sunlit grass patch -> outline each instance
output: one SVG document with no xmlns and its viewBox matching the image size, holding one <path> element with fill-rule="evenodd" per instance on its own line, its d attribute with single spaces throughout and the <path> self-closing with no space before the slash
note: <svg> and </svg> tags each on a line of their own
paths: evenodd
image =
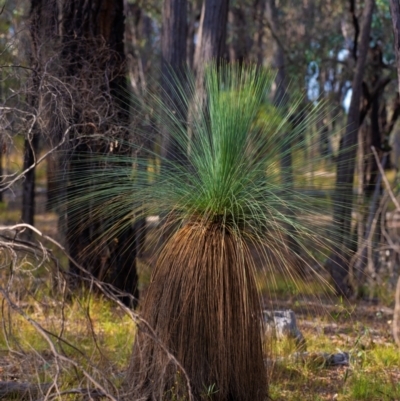
<svg viewBox="0 0 400 401">
<path fill-rule="evenodd" d="M 398 347 L 394 344 L 388 344 L 384 345 L 378 346 L 373 349 L 370 354 L 371 365 L 375 365 L 378 369 L 380 367 L 383 368 L 387 368 L 396 367 L 400 370 L 400 353 Z"/>
<path fill-rule="evenodd" d="M 22 381 L 37 382 L 50 382 L 56 379 L 61 387 L 69 388 L 79 386 L 83 376 L 81 369 L 85 370 L 95 377 L 106 374 L 116 383 L 131 354 L 136 327 L 131 318 L 115 305 L 101 297 L 87 294 L 82 297 L 75 297 L 67 302 L 52 299 L 42 295 L 39 302 L 31 299 L 27 302 L 19 301 L 15 303 L 20 312 L 10 309 L 4 301 L 1 319 L 3 323 L 3 329 L 0 333 L 0 349 L 4 351 L 11 350 L 21 357 L 14 360 L 17 379 Z M 73 364 L 59 360 L 52 350 L 52 347 L 61 355 L 74 361 L 81 368 L 77 369 Z M 29 368 L 21 362 L 29 356 L 32 360 Z M 57 370 L 58 363 L 62 367 L 61 371 Z"/>
<path fill-rule="evenodd" d="M 0 202 L 0 225 L 10 225 L 14 224 L 19 221 L 20 221 L 21 217 L 21 210 L 10 210 L 8 209 L 8 205 L 6 202 L 2 202 L 1 204 Z"/>
<path fill-rule="evenodd" d="M 257 282 L 260 292 L 267 297 L 275 298 L 278 297 L 309 296 L 327 296 L 332 295 L 332 288 L 329 283 L 317 278 L 309 281 L 306 281 L 298 277 L 294 277 L 290 277 L 284 272 L 277 272 L 272 274 L 268 274 L 262 270 L 257 273 Z"/>
<path fill-rule="evenodd" d="M 343 400 L 387 401 L 397 400 L 400 395 L 400 382 L 393 382 L 385 375 L 380 374 L 375 371 L 374 374 L 366 374 L 362 372 L 357 372 L 351 379 L 348 388 L 344 391 Z"/>
<path fill-rule="evenodd" d="M 276 401 L 281 400 L 291 401 L 298 400 L 329 400 L 336 399 L 340 401 L 353 401 L 357 400 L 374 401 L 398 400 L 400 395 L 400 373 L 399 354 L 394 345 L 377 345 L 372 349 L 364 351 L 362 365 L 360 358 L 357 359 L 357 346 L 352 350 L 354 357 L 349 367 L 343 366 L 330 367 L 325 365 L 321 358 L 313 357 L 319 351 L 335 352 L 334 347 L 329 346 L 330 337 L 321 334 L 313 336 L 307 332 L 307 345 L 309 351 L 306 358 L 292 358 L 294 350 L 290 340 L 283 340 L 276 342 L 269 357 L 270 396 Z M 353 338 L 353 346 L 357 340 Z M 347 347 L 351 346 L 350 340 Z"/>
<path fill-rule="evenodd" d="M 0 379 L 17 378 L 15 380 L 45 383 L 52 382 L 59 374 L 58 381 L 61 390 L 90 385 L 81 370 L 65 363 L 61 372 L 57 373 L 56 362 L 45 338 L 28 322 L 27 318 L 33 319 L 48 331 L 61 337 L 66 343 L 51 336 L 58 352 L 74 360 L 96 378 L 107 376 L 111 383 L 118 388 L 121 384 L 136 332 L 136 326 L 122 310 L 104 297 L 84 292 L 66 302 L 52 300 L 48 295 L 36 293 L 35 299 L 17 302 L 26 317 L 4 306 L 2 313 L 3 329 L 0 333 L 0 350 L 6 351 L 9 347 L 17 352 L 10 361 L 17 366 L 8 376 L 0 372 Z M 314 400 L 365 401 L 397 400 L 400 393 L 400 354 L 392 342 L 378 343 L 364 325 L 356 322 L 355 312 L 349 309 L 346 320 L 342 315 L 336 322 L 329 316 L 314 316 L 315 327 L 302 326 L 302 317 L 298 315 L 298 323 L 307 343 L 307 351 L 311 356 L 320 352 L 334 353 L 340 349 L 351 354 L 351 367 L 328 367 L 319 358 L 293 358 L 297 351 L 296 345 L 292 339 L 268 340 L 267 370 L 270 381 L 270 397 L 276 401 Z M 344 314 L 346 304 L 331 307 Z M 79 400 L 82 396 L 74 395 L 64 399 Z M 309 315 L 303 318 L 311 320 L 314 312 L 310 309 Z"/>
</svg>

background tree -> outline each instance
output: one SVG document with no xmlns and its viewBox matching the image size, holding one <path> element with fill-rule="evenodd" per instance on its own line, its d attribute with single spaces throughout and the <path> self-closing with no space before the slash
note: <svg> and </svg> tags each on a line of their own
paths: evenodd
<svg viewBox="0 0 400 401">
<path fill-rule="evenodd" d="M 219 63 L 222 58 L 226 58 L 226 42 L 227 22 L 229 6 L 229 0 L 215 1 L 217 0 L 204 0 L 202 8 L 198 36 L 198 41 L 195 52 L 194 61 L 194 66 L 198 77 L 198 87 L 203 86 L 201 81 L 203 74 L 203 69 L 205 65 L 213 60 L 218 60 Z"/>
<path fill-rule="evenodd" d="M 63 66 L 65 83 L 72 91 L 68 104 L 70 111 L 67 124 L 72 128 L 70 135 L 71 148 L 67 161 L 69 171 L 67 176 L 68 184 L 67 191 L 68 197 L 80 196 L 85 197 L 93 189 L 83 177 L 89 178 L 93 168 L 101 168 L 101 164 L 89 159 L 89 155 L 97 154 L 102 155 L 129 152 L 124 146 L 124 142 L 131 140 L 129 130 L 129 99 L 127 95 L 126 70 L 123 41 L 124 33 L 123 2 L 99 0 L 91 3 L 65 1 L 62 8 L 61 41 L 62 47 L 60 59 Z M 111 282 L 119 289 L 134 295 L 136 304 L 138 296 L 136 262 L 135 232 L 133 225 L 126 225 L 123 230 L 117 230 L 111 239 L 106 234 L 109 229 L 117 223 L 112 215 L 91 218 L 91 207 L 89 203 L 76 210 L 71 206 L 66 210 L 67 222 L 67 237 L 70 254 L 100 280 Z M 123 296 L 123 301 L 127 304 L 131 303 L 129 296 Z M 70 271 L 77 273 L 74 265 L 70 263 Z M 97 139 L 90 139 L 93 134 Z M 86 185 L 81 185 L 82 179 Z"/>
<path fill-rule="evenodd" d="M 390 9 L 392 20 L 393 25 L 394 43 L 394 47 L 397 67 L 398 85 L 400 95 L 400 4 L 398 0 L 390 0 Z M 395 340 L 398 346 L 400 346 L 400 277 L 399 275 L 397 282 L 395 300 L 395 306 L 393 318 L 393 332 Z"/>
<path fill-rule="evenodd" d="M 372 17 L 375 4 L 375 0 L 369 0 L 365 4 L 360 35 L 360 42 L 358 48 L 357 60 L 355 72 L 352 84 L 352 96 L 348 115 L 347 126 L 345 134 L 341 141 L 337 163 L 337 169 L 336 184 L 333 217 L 334 224 L 338 231 L 338 235 L 339 245 L 332 255 L 330 268 L 336 291 L 340 294 L 349 295 L 349 278 L 348 273 L 349 249 L 351 249 L 351 217 L 353 201 L 353 187 L 355 164 L 356 151 L 360 114 L 360 102 L 362 91 L 362 85 L 369 45 Z"/>
<path fill-rule="evenodd" d="M 40 47 L 41 41 L 42 12 L 42 0 L 32 0 L 30 12 L 30 37 L 31 41 L 30 58 L 30 64 L 32 69 L 31 78 L 31 82 L 28 94 L 27 102 L 33 111 L 32 115 L 36 118 L 39 102 L 39 95 L 41 74 L 40 69 Z M 35 201 L 35 168 L 31 168 L 25 175 L 23 183 L 22 212 L 21 218 L 23 222 L 34 225 Z M 25 170 L 34 165 L 38 152 L 39 138 L 38 123 L 33 123 L 32 129 L 29 135 L 25 138 L 24 151 L 24 160 L 23 169 Z"/>
<path fill-rule="evenodd" d="M 186 121 L 187 111 L 184 104 L 180 101 L 178 91 L 170 84 L 179 77 L 181 81 L 186 74 L 186 63 L 187 59 L 186 55 L 187 39 L 187 0 L 165 0 L 163 10 L 162 41 L 162 71 L 161 84 L 162 94 L 170 109 L 175 111 L 179 120 Z M 174 143 L 171 139 L 168 130 L 172 128 L 167 126 L 163 133 L 162 144 L 163 151 L 167 158 L 175 162 L 179 160 L 182 164 L 186 157 L 185 150 L 180 148 L 179 144 Z"/>
</svg>

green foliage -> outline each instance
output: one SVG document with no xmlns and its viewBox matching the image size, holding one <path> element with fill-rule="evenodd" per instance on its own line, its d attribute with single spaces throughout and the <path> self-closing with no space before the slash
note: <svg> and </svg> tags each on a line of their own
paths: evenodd
<svg viewBox="0 0 400 401">
<path fill-rule="evenodd" d="M 190 109 L 195 104 L 205 104 L 204 109 L 191 112 L 188 136 L 186 121 L 179 113 L 171 112 L 165 102 L 154 95 L 152 104 L 144 112 L 154 114 L 175 144 L 179 154 L 187 154 L 186 161 L 176 163 L 161 156 L 148 147 L 142 146 L 149 134 L 139 125 L 133 128 L 136 144 L 120 144 L 132 147 L 132 151 L 124 154 L 88 155 L 82 159 L 86 168 L 89 159 L 94 167 L 83 172 L 79 161 L 72 166 L 70 177 L 75 186 L 69 201 L 70 207 L 79 209 L 89 201 L 95 211 L 91 217 L 113 216 L 114 225 L 101 234 L 102 238 L 110 237 L 136 219 L 150 215 L 166 215 L 178 224 L 193 219 L 212 222 L 221 221 L 235 231 L 240 231 L 252 241 L 268 238 L 270 248 L 285 246 L 282 236 L 287 236 L 289 241 L 308 242 L 314 249 L 321 238 L 317 233 L 327 229 L 318 223 L 319 216 L 326 213 L 330 206 L 330 199 L 317 200 L 291 181 L 284 178 L 289 175 L 282 170 L 280 160 L 289 154 L 301 151 L 305 145 L 304 132 L 324 116 L 324 104 L 308 105 L 303 111 L 307 117 L 295 124 L 291 123 L 305 101 L 302 97 L 292 98 L 288 107 L 284 109 L 273 107 L 269 101 L 274 74 L 254 66 L 222 66 L 219 70 L 214 66 L 209 66 L 205 75 L 205 102 L 202 94 L 196 90 L 194 77 L 189 74 L 185 83 L 174 83 L 184 109 Z M 304 170 L 304 156 L 293 160 L 293 172 Z M 161 160 L 162 169 L 154 168 L 155 160 Z M 319 187 L 330 186 L 332 181 L 327 180 Z M 304 247 L 306 254 L 312 258 L 312 252 Z M 315 162 L 318 166 L 322 158 L 315 157 Z M 327 242 L 335 239 L 333 233 Z M 88 184 L 94 189 L 87 192 Z M 302 220 L 292 217 L 302 215 Z M 286 213 L 288 207 L 292 213 Z M 282 235 L 276 236 L 278 230 Z"/>
<path fill-rule="evenodd" d="M 151 215 L 164 216 L 165 226 L 173 227 L 152 273 L 151 283 L 142 306 L 143 317 L 155 331 L 161 342 L 175 354 L 189 376 L 195 395 L 200 396 L 210 385 L 219 391 L 212 395 L 215 400 L 243 398 L 245 393 L 262 400 L 266 390 L 260 333 L 261 309 L 256 283 L 254 257 L 260 257 L 263 272 L 280 269 L 296 286 L 298 274 L 294 266 L 300 263 L 312 270 L 318 261 L 312 249 L 319 248 L 328 253 L 335 238 L 333 231 L 326 236 L 327 227 L 319 221 L 327 212 L 328 201 L 324 198 L 316 201 L 293 181 L 293 173 L 303 167 L 304 157 L 293 158 L 293 165 L 282 167 L 282 160 L 300 152 L 318 131 L 310 129 L 324 116 L 324 103 L 302 107 L 304 99 L 293 94 L 290 101 L 276 107 L 270 103 L 274 74 L 256 66 L 210 65 L 205 69 L 204 88 L 196 87 L 195 78 L 189 74 L 184 82 L 178 80 L 170 84 L 174 99 L 152 96 L 153 103 L 143 112 L 147 115 L 153 113 L 162 133 L 169 136 L 170 151 L 168 159 L 145 144 L 147 133 L 139 123 L 134 129 L 135 144 L 119 143 L 103 138 L 105 146 L 100 146 L 97 138 L 97 148 L 110 150 L 99 154 L 76 154 L 71 163 L 68 211 L 76 210 L 80 220 L 87 219 L 92 231 L 96 220 L 108 219 L 112 223 L 99 234 L 100 241 L 111 240 L 136 220 Z M 164 352 L 139 331 L 127 378 L 133 392 L 155 398 L 168 393 L 171 399 L 186 394 L 186 383 L 176 383 L 179 368 L 172 367 Z M 195 352 L 199 347 L 205 351 L 200 359 Z M 239 351 L 232 338 L 244 345 Z M 215 346 L 214 338 L 220 338 L 221 346 Z M 139 115 L 143 105 L 133 107 Z M 79 215 L 80 210 L 87 210 L 88 216 Z M 190 110 L 187 120 L 183 110 Z M 297 118 L 300 109 L 304 118 Z M 271 274 L 269 284 L 275 281 Z"/>
</svg>

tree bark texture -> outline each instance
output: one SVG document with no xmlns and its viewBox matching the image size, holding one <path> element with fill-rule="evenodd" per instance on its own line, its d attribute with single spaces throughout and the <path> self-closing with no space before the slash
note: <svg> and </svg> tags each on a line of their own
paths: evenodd
<svg viewBox="0 0 400 401">
<path fill-rule="evenodd" d="M 192 113 L 197 113 L 196 109 L 198 110 L 204 107 L 205 95 L 203 90 L 204 82 L 204 69 L 206 65 L 212 62 L 219 64 L 226 55 L 226 42 L 227 28 L 229 4 L 229 0 L 204 0 L 201 13 L 198 35 L 198 40 L 195 51 L 194 67 L 196 74 L 196 89 L 199 94 L 197 104 L 192 103 L 190 107 L 188 120 L 190 125 Z M 190 131 L 188 135 L 193 135 Z"/>
<path fill-rule="evenodd" d="M 229 0 L 205 0 L 202 8 L 198 38 L 198 42 L 195 53 L 195 66 L 197 74 L 201 77 L 203 66 L 213 60 L 219 62 L 225 56 L 226 48 L 226 32 L 229 4 Z"/>
<path fill-rule="evenodd" d="M 279 108 L 286 108 L 288 99 L 284 51 L 279 41 L 275 39 L 273 41 L 273 58 L 272 65 L 276 72 L 276 79 L 275 77 L 276 89 L 273 101 L 275 106 Z M 293 187 L 293 179 L 292 146 L 289 141 L 286 141 L 280 150 L 281 154 L 280 160 L 281 178 L 283 184 L 284 184 L 288 195 Z M 275 0 L 267 0 L 266 5 L 266 15 L 270 29 L 276 33 L 278 30 L 278 11 L 276 5 Z M 293 236 L 288 235 L 286 239 L 290 248 L 295 255 L 300 255 L 300 247 Z M 295 268 L 297 275 L 304 276 L 304 268 L 298 257 Z M 294 222 L 296 217 L 290 207 L 284 211 L 290 220 Z M 293 225 L 290 225 L 287 230 L 294 233 L 295 229 Z"/>
<path fill-rule="evenodd" d="M 27 97 L 28 103 L 36 118 L 39 102 L 40 72 L 39 49 L 40 43 L 40 31 L 42 20 L 41 16 L 42 12 L 42 0 L 32 0 L 30 11 L 30 29 L 31 49 L 30 64 L 32 67 L 32 73 L 30 79 L 30 85 Z M 35 201 L 35 168 L 32 169 L 26 173 L 23 183 L 22 209 L 21 218 L 24 223 L 34 225 Z M 39 139 L 38 125 L 36 121 L 32 121 L 32 128 L 25 138 L 24 145 L 24 158 L 23 169 L 25 170 L 34 164 L 37 151 L 38 151 Z M 32 233 L 29 229 L 25 235 L 30 239 Z"/>
<path fill-rule="evenodd" d="M 265 34 L 265 25 L 264 18 L 266 6 L 266 0 L 255 0 L 253 6 L 253 20 L 257 24 L 257 28 L 254 35 L 253 40 L 253 48 L 255 48 L 255 61 L 258 65 L 262 66 L 264 61 L 264 53 L 263 42 Z"/>
<path fill-rule="evenodd" d="M 129 139 L 130 134 L 127 128 L 129 123 L 129 99 L 127 95 L 126 68 L 124 50 L 124 27 L 123 0 L 93 0 L 85 2 L 64 0 L 62 11 L 62 59 L 66 74 L 66 80 L 77 89 L 74 95 L 69 124 L 77 127 L 72 133 L 73 149 L 68 157 L 72 170 L 75 162 L 80 164 L 79 176 L 70 173 L 67 191 L 73 197 L 78 189 L 83 196 L 96 188 L 96 183 L 91 183 L 90 168 L 101 168 L 85 157 L 87 153 L 105 155 L 115 153 L 129 155 L 131 151 L 129 146 L 124 145 Z M 115 285 L 118 289 L 133 295 L 137 304 L 138 292 L 137 284 L 135 231 L 132 224 L 127 223 L 125 227 L 106 241 L 99 240 L 103 233 L 118 223 L 112 216 L 103 216 L 95 221 L 89 220 L 92 214 L 90 201 L 78 210 L 67 210 L 67 237 L 71 256 L 90 271 L 99 279 Z M 131 305 L 129 295 L 121 299 L 126 305 Z M 119 141 L 120 145 L 110 148 L 110 140 Z M 86 138 L 92 134 L 96 134 L 104 140 Z M 71 262 L 70 271 L 79 274 L 76 268 Z"/>
<path fill-rule="evenodd" d="M 358 45 L 358 53 L 355 72 L 352 83 L 352 96 L 348 114 L 347 124 L 345 133 L 341 141 L 337 165 L 337 171 L 335 192 L 334 199 L 333 222 L 337 237 L 335 239 L 338 245 L 332 254 L 328 263 L 330 269 L 336 292 L 341 295 L 350 295 L 352 290 L 349 284 L 349 251 L 351 247 L 351 228 L 353 197 L 353 185 L 358 134 L 360 115 L 360 102 L 362 94 L 362 86 L 369 45 L 372 17 L 375 4 L 375 0 L 366 0 L 364 8 L 360 34 L 360 41 Z"/>
<path fill-rule="evenodd" d="M 395 50 L 397 66 L 398 81 L 399 91 L 400 96 L 400 4 L 399 0 L 390 0 L 390 9 L 392 18 L 394 37 Z M 400 347 L 400 276 L 398 279 L 396 290 L 395 305 L 393 321 L 393 333 L 395 340 L 396 344 Z"/>
<path fill-rule="evenodd" d="M 246 18 L 245 9 L 243 5 L 237 4 L 235 6 L 231 6 L 228 15 L 229 29 L 230 33 L 229 48 L 229 58 L 230 62 L 237 62 L 241 65 L 247 60 L 249 52 L 251 45 L 251 40 L 248 34 L 248 28 Z"/>
<path fill-rule="evenodd" d="M 187 109 L 181 101 L 178 88 L 176 88 L 176 83 L 183 87 L 186 70 L 187 23 L 187 0 L 165 0 L 163 10 L 162 45 L 162 76 L 161 81 L 163 101 L 166 106 L 178 116 L 180 121 L 186 121 L 187 115 Z M 175 127 L 166 127 L 163 130 L 163 155 L 169 160 L 180 163 L 184 163 L 186 150 L 173 141 L 170 131 Z"/>
<path fill-rule="evenodd" d="M 399 93 L 400 95 L 400 0 L 390 0 L 390 8 L 393 26 L 394 38 L 395 52 L 396 56 L 397 68 L 398 79 Z"/>
</svg>

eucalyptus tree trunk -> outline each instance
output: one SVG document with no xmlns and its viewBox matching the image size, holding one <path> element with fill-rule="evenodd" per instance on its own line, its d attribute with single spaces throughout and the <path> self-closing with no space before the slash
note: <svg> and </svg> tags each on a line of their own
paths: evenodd
<svg viewBox="0 0 400 401">
<path fill-rule="evenodd" d="M 345 133 L 341 141 L 337 163 L 337 170 L 334 200 L 333 221 L 333 226 L 336 231 L 335 241 L 337 245 L 330 257 L 328 265 L 334 283 L 335 289 L 338 294 L 347 296 L 352 294 L 352 289 L 350 285 L 349 268 L 349 261 L 352 238 L 351 225 L 352 217 L 353 195 L 353 185 L 356 157 L 358 133 L 360 117 L 360 102 L 362 94 L 362 85 L 369 45 L 372 17 L 375 4 L 375 0 L 366 0 L 364 7 L 362 23 L 360 34 L 360 40 L 358 44 L 358 52 L 356 66 L 352 84 L 352 96 L 350 105 Z"/>
<path fill-rule="evenodd" d="M 39 135 L 38 124 L 33 118 L 37 118 L 37 112 L 39 104 L 40 68 L 39 54 L 40 40 L 40 32 L 42 21 L 41 17 L 42 11 L 42 0 L 32 0 L 30 11 L 30 28 L 29 30 L 31 42 L 31 50 L 30 63 L 32 70 L 27 97 L 28 103 L 34 116 L 32 119 L 32 128 L 26 135 L 24 143 L 24 154 L 23 171 L 34 165 L 39 143 Z M 35 203 L 35 167 L 34 167 L 26 173 L 23 183 L 22 196 L 22 209 L 21 218 L 24 223 L 34 225 Z M 32 237 L 32 233 L 29 229 L 25 234 L 28 240 Z"/>
<path fill-rule="evenodd" d="M 273 101 L 276 106 L 283 107 L 287 104 L 288 99 L 287 88 L 284 51 L 280 42 L 275 38 L 273 42 L 273 68 L 276 69 L 276 76 L 275 81 L 276 85 L 276 89 Z M 281 168 L 282 181 L 291 186 L 293 185 L 293 170 L 292 165 L 291 144 L 286 140 L 285 145 L 282 149 Z M 275 36 L 278 30 L 278 14 L 275 2 L 275 0 L 267 0 L 266 6 L 267 12 L 267 19 L 271 30 Z"/>
<path fill-rule="evenodd" d="M 192 115 L 199 112 L 203 108 L 205 103 L 204 84 L 204 69 L 207 64 L 214 62 L 218 65 L 226 55 L 226 44 L 227 28 L 229 4 L 229 0 L 204 0 L 202 8 L 198 33 L 198 41 L 196 45 L 194 60 L 194 69 L 196 73 L 196 89 L 198 94 L 197 104 L 192 103 L 190 107 L 188 120 L 190 126 L 190 122 L 193 118 Z M 193 135 L 190 131 L 188 135 Z"/>
<path fill-rule="evenodd" d="M 230 36 L 229 45 L 229 58 L 230 62 L 238 62 L 241 66 L 244 61 L 248 59 L 249 51 L 251 45 L 251 41 L 248 32 L 249 32 L 249 28 L 247 24 L 246 17 L 243 4 L 237 4 L 231 6 L 228 14 L 228 24 Z"/>
<path fill-rule="evenodd" d="M 96 189 L 96 183 L 92 182 L 89 171 L 93 168 L 102 168 L 86 154 L 94 153 L 107 159 L 107 155 L 114 153 L 129 155 L 131 151 L 130 145 L 124 145 L 130 140 L 129 123 L 129 99 L 127 95 L 126 69 L 123 40 L 125 27 L 123 9 L 123 0 L 94 0 L 90 2 L 72 1 L 65 0 L 62 9 L 62 61 L 66 75 L 65 79 L 74 89 L 69 126 L 73 128 L 70 139 L 73 147 L 70 152 L 69 161 L 70 171 L 67 192 L 70 196 L 76 196 L 76 191 L 90 199 L 90 191 Z M 137 304 L 138 294 L 136 264 L 137 247 L 134 226 L 128 223 L 105 241 L 101 235 L 120 223 L 111 216 L 105 216 L 101 219 L 93 220 L 90 200 L 79 210 L 71 209 L 67 211 L 67 237 L 70 255 L 99 279 L 110 283 L 119 289 L 134 296 L 133 306 Z M 132 305 L 129 295 L 121 298 L 126 305 Z M 76 167 L 73 162 L 79 162 L 79 176 L 72 172 Z M 75 266 L 71 262 L 70 271 L 80 275 Z M 117 141 L 118 146 L 111 146 L 109 141 Z M 90 138 L 95 133 L 97 138 Z"/>
<path fill-rule="evenodd" d="M 400 0 L 390 0 L 390 10 L 392 19 L 394 36 L 395 52 L 396 56 L 397 68 L 398 79 L 399 93 L 400 95 Z"/>
<path fill-rule="evenodd" d="M 188 19 L 187 38 L 186 55 L 188 68 L 189 67 L 192 71 L 194 67 L 194 62 L 195 50 L 196 46 L 195 39 L 197 35 L 197 28 L 198 22 L 200 18 L 202 4 L 199 0 L 195 0 L 197 1 L 188 2 Z"/>
<path fill-rule="evenodd" d="M 195 52 L 195 67 L 198 79 L 198 86 L 202 86 L 202 78 L 204 66 L 211 61 L 214 60 L 218 63 L 225 57 L 226 51 L 226 37 L 228 14 L 229 4 L 229 0 L 205 0 L 202 8 L 198 38 L 198 43 Z"/>
<path fill-rule="evenodd" d="M 180 85 L 184 84 L 184 78 L 186 71 L 187 22 L 187 0 L 165 0 L 163 8 L 162 49 L 162 75 L 161 84 L 164 101 L 170 109 L 174 111 L 181 121 L 186 121 L 187 110 L 180 100 L 179 95 L 179 91 L 173 84 L 179 80 Z M 185 150 L 171 139 L 171 135 L 168 131 L 175 127 L 166 127 L 163 131 L 163 153 L 169 160 L 180 163 L 184 163 L 185 157 Z"/>
<path fill-rule="evenodd" d="M 395 50 L 397 66 L 399 93 L 400 95 L 400 4 L 399 0 L 390 0 L 390 9 L 392 18 L 394 35 Z M 394 314 L 393 321 L 393 332 L 395 340 L 397 345 L 400 346 L 400 276 L 399 276 L 396 289 L 395 304 Z"/>
<path fill-rule="evenodd" d="M 254 53 L 254 60 L 256 64 L 261 66 L 263 65 L 264 57 L 263 41 L 265 34 L 265 24 L 264 17 L 266 6 L 266 0 L 254 0 L 253 7 L 253 21 L 256 23 L 257 27 L 254 34 L 253 39 L 253 44 L 252 48 L 255 49 L 253 53 Z"/>
<path fill-rule="evenodd" d="M 266 14 L 269 26 L 274 36 L 273 45 L 273 68 L 276 69 L 276 79 L 275 77 L 276 89 L 273 101 L 276 106 L 281 108 L 285 108 L 289 99 L 287 89 L 287 82 L 285 64 L 285 56 L 283 48 L 276 36 L 278 29 L 278 12 L 276 6 L 275 0 L 267 0 L 266 5 Z M 285 141 L 280 150 L 281 152 L 280 162 L 281 176 L 282 182 L 289 195 L 294 184 L 292 156 L 291 145 L 290 141 Z M 300 248 L 298 243 L 294 240 L 294 236 L 288 235 L 286 239 L 293 255 L 300 255 Z M 297 274 L 304 277 L 304 266 L 300 263 L 300 259 L 296 257 L 296 262 L 294 267 Z M 296 217 L 290 207 L 285 209 L 285 213 L 294 224 Z M 289 225 L 287 229 L 290 233 L 295 230 L 293 225 Z"/>
</svg>

